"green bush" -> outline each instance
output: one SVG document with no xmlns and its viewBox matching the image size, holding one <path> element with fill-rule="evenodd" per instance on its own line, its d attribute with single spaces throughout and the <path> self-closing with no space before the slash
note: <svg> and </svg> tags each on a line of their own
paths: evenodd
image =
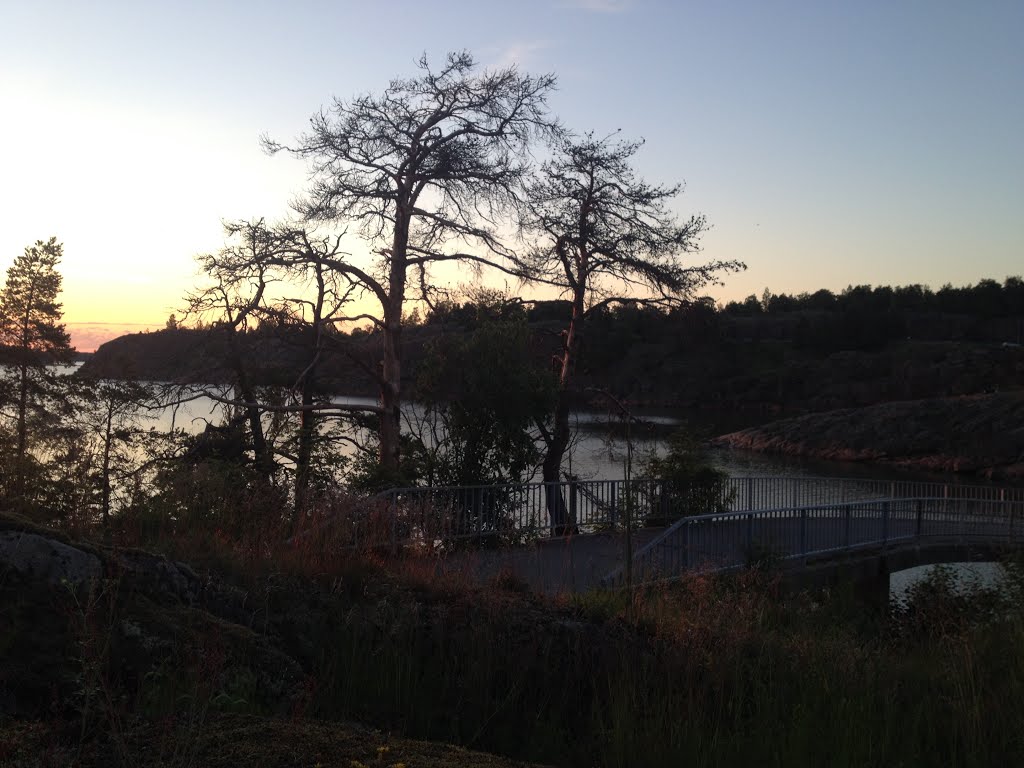
<svg viewBox="0 0 1024 768">
<path fill-rule="evenodd" d="M 689 433 L 681 430 L 673 434 L 669 441 L 669 450 L 664 457 L 650 456 L 641 463 L 644 476 L 661 481 L 661 492 L 654 497 L 644 521 L 648 526 L 665 526 L 683 517 L 728 511 L 734 495 L 727 490 L 728 475 L 707 463 L 697 443 Z"/>
</svg>

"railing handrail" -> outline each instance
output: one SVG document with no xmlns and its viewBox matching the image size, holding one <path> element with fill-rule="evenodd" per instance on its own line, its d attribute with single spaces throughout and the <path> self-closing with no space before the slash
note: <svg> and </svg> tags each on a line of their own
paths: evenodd
<svg viewBox="0 0 1024 768">
<path fill-rule="evenodd" d="M 973 483 L 949 482 L 934 480 L 892 479 L 831 476 L 781 475 L 766 474 L 762 475 L 740 475 L 730 476 L 728 480 L 784 480 L 788 481 L 795 480 L 813 482 L 835 482 L 893 484 L 911 484 L 945 486 L 960 488 L 985 488 L 998 489 L 1016 487 Z M 449 488 L 503 487 L 542 486 L 556 483 L 560 484 L 591 483 L 621 483 L 626 482 L 621 478 L 602 479 L 588 478 L 577 478 L 554 481 L 535 480 L 522 483 L 477 484 L 453 486 L 436 485 L 402 486 L 386 489 L 380 493 L 395 491 Z M 633 476 L 630 481 L 643 480 L 659 480 L 661 479 L 642 476 Z"/>
<path fill-rule="evenodd" d="M 301 538 L 328 525 L 350 524 L 354 535 L 364 541 L 370 526 L 379 526 L 384 518 L 390 527 L 389 544 L 462 539 L 498 534 L 514 541 L 562 535 L 567 531 L 615 530 L 626 521 L 627 510 L 632 521 L 649 524 L 703 509 L 716 510 L 707 513 L 714 517 L 733 513 L 833 506 L 881 499 L 933 498 L 975 500 L 982 502 L 1002 500 L 1024 502 L 1024 488 L 929 481 L 762 475 L 728 477 L 710 486 L 694 485 L 709 493 L 687 498 L 684 487 L 656 477 L 603 480 L 574 479 L 545 482 L 451 486 L 401 486 L 363 497 L 379 505 L 344 517 L 333 516 L 296 536 Z M 552 500 L 560 495 L 569 524 L 554 523 Z"/>
<path fill-rule="evenodd" d="M 810 477 L 795 475 L 752 475 L 748 476 L 733 476 L 725 478 L 723 482 L 729 485 L 753 482 L 769 482 L 774 484 L 797 483 L 835 484 L 854 487 L 872 485 L 893 488 L 935 487 L 957 492 L 956 498 L 963 498 L 959 493 L 965 491 L 1010 493 L 1024 499 L 1024 487 L 954 483 L 929 480 L 891 480 L 867 478 L 833 477 Z M 624 479 L 576 479 L 555 481 L 534 481 L 523 483 L 448 485 L 403 486 L 382 490 L 371 495 L 370 499 L 381 499 L 396 495 L 465 490 L 510 489 L 528 490 L 556 486 L 563 487 L 601 485 L 626 485 Z M 631 479 L 629 484 L 660 483 L 673 482 L 662 478 L 640 476 Z"/>
<path fill-rule="evenodd" d="M 801 536 L 805 536 L 807 513 L 845 510 L 847 523 L 851 510 L 865 508 L 878 514 L 878 518 L 870 518 L 865 522 L 888 522 L 895 506 L 898 512 L 909 508 L 917 512 L 917 528 L 911 533 L 893 534 L 884 527 L 880 538 L 833 544 L 824 548 L 809 550 L 804 543 L 801 551 L 783 555 L 782 560 L 838 552 L 849 552 L 883 544 L 955 536 L 961 538 L 984 538 L 988 540 L 1016 540 L 1018 536 L 1014 527 L 1014 512 L 1024 501 L 1020 498 L 985 498 L 958 496 L 900 496 L 851 501 L 840 501 L 818 504 L 779 507 L 770 509 L 753 509 L 711 513 L 682 517 L 641 548 L 632 554 L 632 572 L 641 573 L 666 543 L 676 539 L 685 528 L 741 520 L 751 521 L 757 518 L 779 519 L 781 515 L 801 523 Z M 1006 519 L 1011 525 L 1010 530 L 987 531 L 983 533 L 959 531 L 954 534 L 947 532 L 928 533 L 922 530 L 921 523 L 938 515 L 947 515 L 948 511 L 936 509 L 928 510 L 929 518 L 923 518 L 925 505 L 954 507 L 953 520 L 947 522 L 985 524 L 1002 524 Z M 620 566 L 606 576 L 601 583 L 614 583 L 622 578 L 625 566 Z M 982 505 L 983 514 L 965 516 L 962 507 Z M 986 521 L 984 512 L 997 510 L 1004 513 Z M 731 568 L 738 567 L 734 564 L 724 567 Z M 666 578 L 672 578 L 679 574 L 671 574 Z"/>
<path fill-rule="evenodd" d="M 1017 500 L 1005 500 L 970 497 L 922 496 L 909 497 L 895 496 L 856 500 L 831 502 L 816 504 L 756 509 L 733 510 L 685 516 L 674 522 L 663 534 L 682 523 L 735 517 L 739 518 L 772 513 L 810 511 L 862 506 L 869 506 L 887 503 L 925 502 L 930 501 L 953 503 L 967 502 L 1001 504 L 1022 503 Z"/>
</svg>

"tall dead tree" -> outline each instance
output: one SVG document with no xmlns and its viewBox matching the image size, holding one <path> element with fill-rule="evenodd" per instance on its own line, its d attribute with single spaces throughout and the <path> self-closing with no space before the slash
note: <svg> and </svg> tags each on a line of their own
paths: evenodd
<svg viewBox="0 0 1024 768">
<path fill-rule="evenodd" d="M 255 322 L 262 307 L 268 282 L 266 265 L 261 260 L 263 246 L 260 226 L 251 226 L 244 231 L 227 227 L 229 234 L 243 234 L 241 241 L 226 246 L 219 253 L 200 255 L 197 259 L 203 272 L 212 279 L 212 284 L 188 296 L 190 314 L 197 317 L 210 315 L 214 318 L 209 331 L 220 339 L 225 355 L 225 361 L 232 375 L 236 398 L 241 402 L 250 433 L 254 457 L 254 466 L 264 479 L 269 480 L 275 469 L 273 452 L 267 442 L 262 422 L 262 411 L 259 407 L 248 365 L 240 345 L 239 336 Z"/>
<path fill-rule="evenodd" d="M 378 258 L 364 269 L 351 264 L 337 267 L 366 287 L 380 307 L 371 320 L 384 337 L 380 372 L 380 467 L 387 475 L 399 469 L 402 313 L 406 301 L 430 300 L 430 267 L 447 261 L 520 275 L 525 265 L 500 242 L 496 228 L 528 172 L 528 147 L 534 136 L 554 130 L 545 102 L 554 85 L 554 76 L 526 76 L 513 67 L 481 72 L 469 52 L 449 54 L 441 68 L 434 70 L 424 56 L 418 63 L 420 71 L 414 78 L 393 80 L 383 93 L 362 95 L 346 101 L 338 99 L 311 118 L 311 129 L 290 147 L 265 139 L 265 148 L 272 153 L 284 149 L 310 162 L 311 190 L 296 207 L 307 220 L 355 222 Z"/>
<path fill-rule="evenodd" d="M 320 391 L 319 371 L 327 354 L 351 352 L 338 339 L 337 327 L 364 318 L 344 313 L 364 287 L 345 273 L 347 255 L 341 249 L 341 236 L 318 237 L 305 228 L 287 222 L 270 227 L 261 219 L 225 224 L 228 244 L 215 254 L 200 255 L 199 262 L 212 284 L 189 296 L 189 315 L 210 320 L 211 331 L 220 336 L 225 355 L 224 359 L 232 373 L 235 392 L 232 398 L 205 393 L 226 405 L 241 409 L 249 426 L 257 471 L 269 479 L 279 453 L 295 467 L 294 501 L 296 519 L 305 509 L 319 427 L 325 412 L 337 417 L 352 411 L 380 412 L 376 406 L 335 404 Z M 279 360 L 263 359 L 256 366 L 242 347 L 240 332 L 253 330 L 257 324 L 275 328 Z M 294 452 L 270 442 L 264 432 L 263 417 L 268 413 L 297 415 L 299 421 Z M 295 399 L 291 404 L 265 401 L 256 390 L 253 367 L 269 368 L 262 373 L 286 382 Z M 365 365 L 358 356 L 351 356 L 356 365 Z"/>
<path fill-rule="evenodd" d="M 667 207 L 681 191 L 681 186 L 651 185 L 635 177 L 629 161 L 643 143 L 618 140 L 613 136 L 598 139 L 590 133 L 581 138 L 561 136 L 553 146 L 553 155 L 527 187 L 520 226 L 534 245 L 529 255 L 531 269 L 544 281 L 559 287 L 572 304 L 558 359 L 558 399 L 551 425 L 539 425 L 546 447 L 543 465 L 543 481 L 554 484 L 560 480 L 561 465 L 571 437 L 569 419 L 575 371 L 589 316 L 611 305 L 629 303 L 668 308 L 692 297 L 698 288 L 716 280 L 720 274 L 744 268 L 736 261 L 714 261 L 696 265 L 687 263 L 686 257 L 699 251 L 699 239 L 707 227 L 705 217 L 697 215 L 680 222 Z M 556 486 L 548 485 L 548 508 L 554 530 L 563 531 L 572 526 Z"/>
</svg>

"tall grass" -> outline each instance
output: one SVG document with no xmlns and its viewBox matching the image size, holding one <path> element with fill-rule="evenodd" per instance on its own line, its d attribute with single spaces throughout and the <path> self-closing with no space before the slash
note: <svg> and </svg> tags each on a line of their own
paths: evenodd
<svg viewBox="0 0 1024 768">
<path fill-rule="evenodd" d="M 700 576 L 636 593 L 629 602 L 623 593 L 595 593 L 550 601 L 531 595 L 509 577 L 481 587 L 442 571 L 434 559 L 348 547 L 349 531 L 311 518 L 307 534 L 285 545 L 281 531 L 232 537 L 188 529 L 162 530 L 154 540 L 178 559 L 195 562 L 247 581 L 251 600 L 261 604 L 259 632 L 300 663 L 310 685 L 298 718 L 357 719 L 404 736 L 432 739 L 558 766 L 771 766 L 1022 765 L 1024 758 L 1024 577 L 1015 565 L 1002 588 L 961 593 L 947 572 L 939 570 L 885 616 L 859 605 L 851 588 L 783 596 L 771 574 L 758 571 L 727 577 Z M 201 679 L 220 681 L 196 700 L 215 702 L 231 692 L 230 711 L 248 711 L 259 699 L 204 668 Z M 150 696 L 136 695 L 124 721 L 168 708 L 163 699 L 179 699 L 182 691 L 170 684 L 155 689 L 149 676 Z M 196 679 L 184 652 L 169 654 L 159 673 L 168 681 Z M 227 665 L 236 680 L 249 681 L 239 639 Z M 318 512 L 323 521 L 345 517 L 350 501 L 340 498 Z M 191 643 L 205 648 L 203 622 L 193 622 Z"/>
<path fill-rule="evenodd" d="M 727 582 L 700 578 L 640 596 L 636 627 L 609 615 L 608 598 L 584 599 L 556 612 L 533 609 L 493 590 L 478 592 L 473 599 L 444 605 L 378 604 L 372 614 L 340 620 L 333 643 L 325 646 L 317 702 L 319 716 L 357 716 L 419 736 L 448 740 L 525 759 L 580 766 L 775 765 L 1019 765 L 1024 758 L 1020 724 L 1024 722 L 1024 629 L 1020 603 L 1001 598 L 999 614 L 958 616 L 956 621 L 907 635 L 905 627 L 922 607 L 914 602 L 887 618 L 867 616 L 846 596 L 822 595 L 782 600 L 764 578 L 750 576 Z M 925 598 L 959 611 L 963 604 L 955 594 L 935 595 L 934 591 Z"/>
</svg>

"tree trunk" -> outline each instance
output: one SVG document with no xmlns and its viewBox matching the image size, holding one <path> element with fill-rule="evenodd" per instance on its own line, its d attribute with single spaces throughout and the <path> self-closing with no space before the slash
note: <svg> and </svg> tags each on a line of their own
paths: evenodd
<svg viewBox="0 0 1024 768">
<path fill-rule="evenodd" d="M 313 305 L 313 314 L 309 338 L 309 348 L 310 362 L 306 369 L 302 379 L 301 401 L 304 408 L 301 412 L 296 467 L 293 527 L 298 524 L 306 510 L 313 449 L 316 435 L 318 417 L 312 407 L 314 399 L 314 389 L 318 364 L 321 352 L 323 311 L 325 292 L 324 268 L 321 264 L 316 264 L 317 297 Z"/>
<path fill-rule="evenodd" d="M 312 409 L 308 408 L 301 411 L 296 467 L 294 510 L 293 527 L 298 524 L 301 517 L 306 511 L 306 501 L 308 492 L 311 460 L 316 429 L 316 415 Z M 302 394 L 302 406 L 307 407 L 313 405 L 313 393 L 312 374 L 303 381 Z"/>
<path fill-rule="evenodd" d="M 389 274 L 389 304 L 384 308 L 383 351 L 381 378 L 381 404 L 379 446 L 379 465 L 385 477 L 390 480 L 398 475 L 400 467 L 401 347 L 402 325 L 402 311 L 405 293 L 407 249 L 410 219 L 409 213 L 400 207 L 396 218 Z"/>
<path fill-rule="evenodd" d="M 393 478 L 398 474 L 400 465 L 400 417 L 401 395 L 400 389 L 401 359 L 400 355 L 401 325 L 386 317 L 384 333 L 384 350 L 382 363 L 381 404 L 379 444 L 379 459 L 380 467 L 386 477 Z"/>
<path fill-rule="evenodd" d="M 254 455 L 254 464 L 257 471 L 268 482 L 275 466 L 270 455 L 263 430 L 260 411 L 256 404 L 256 397 L 248 378 L 245 366 L 238 348 L 235 328 L 229 325 L 226 330 L 230 361 L 236 377 L 236 389 L 243 402 L 251 404 L 244 407 L 249 425 Z"/>
<path fill-rule="evenodd" d="M 542 466 L 543 480 L 545 484 L 545 501 L 551 523 L 552 535 L 561 536 L 576 532 L 576 521 L 570 519 L 561 491 L 561 463 L 570 440 L 569 411 L 566 394 L 560 391 L 554 414 L 554 423 L 550 441 L 547 445 L 547 449 Z"/>
<path fill-rule="evenodd" d="M 553 428 L 542 466 L 546 503 L 554 535 L 564 535 L 577 532 L 576 520 L 570 520 L 559 484 L 561 480 L 561 465 L 571 437 L 569 422 L 569 394 L 583 330 L 584 316 L 583 291 L 575 291 L 572 316 L 563 346 L 557 401 L 555 409 Z"/>
<path fill-rule="evenodd" d="M 28 394 L 28 364 L 23 361 L 20 367 L 19 376 L 19 397 L 18 404 L 16 460 L 14 483 L 14 495 L 19 504 L 24 501 L 27 476 L 27 416 Z M 28 355 L 27 350 L 23 350 L 22 355 Z"/>
<path fill-rule="evenodd" d="M 17 445 L 16 454 L 19 465 L 23 462 L 27 452 L 27 424 L 28 366 L 23 362 L 20 367 L 19 378 L 19 391 L 17 433 Z"/>
<path fill-rule="evenodd" d="M 102 466 L 101 510 L 104 529 L 109 535 L 109 519 L 111 490 L 110 475 L 110 460 L 112 437 L 113 404 L 108 403 L 105 427 Z"/>
</svg>

